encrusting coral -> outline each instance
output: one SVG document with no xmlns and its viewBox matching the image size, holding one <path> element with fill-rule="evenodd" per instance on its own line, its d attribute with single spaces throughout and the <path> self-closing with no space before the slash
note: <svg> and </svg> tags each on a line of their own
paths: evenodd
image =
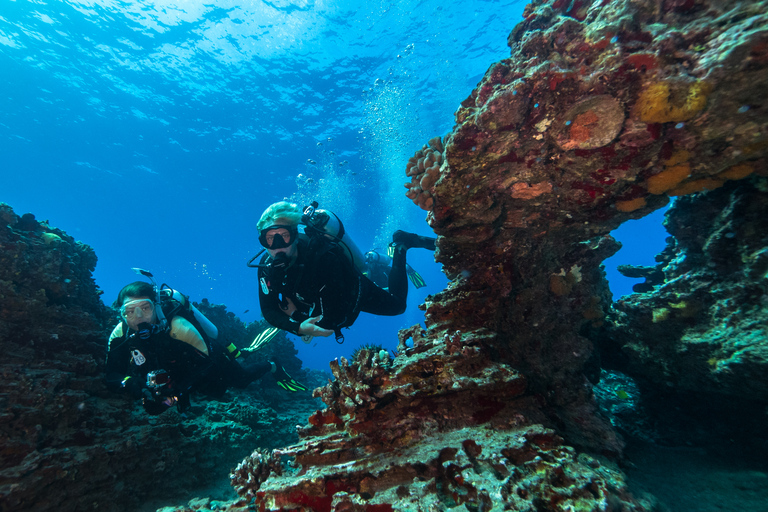
<svg viewBox="0 0 768 512">
<path fill-rule="evenodd" d="M 411 157 L 406 168 L 406 175 L 411 177 L 411 182 L 404 184 L 408 189 L 406 196 L 424 210 L 432 210 L 434 203 L 432 195 L 435 184 L 439 178 L 440 168 L 444 161 L 442 153 L 444 149 L 440 137 L 434 137 Z"/>
</svg>

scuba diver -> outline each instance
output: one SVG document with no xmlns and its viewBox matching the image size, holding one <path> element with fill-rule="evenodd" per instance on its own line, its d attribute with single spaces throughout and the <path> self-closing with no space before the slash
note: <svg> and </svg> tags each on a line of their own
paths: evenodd
<svg viewBox="0 0 768 512">
<path fill-rule="evenodd" d="M 308 344 L 313 336 L 329 336 L 334 333 L 338 343 L 344 343 L 341 328 L 352 326 L 360 312 L 389 316 L 399 315 L 405 311 L 408 287 L 406 252 L 413 247 L 435 251 L 435 239 L 398 230 L 393 234 L 391 270 L 388 277 L 388 289 L 381 288 L 362 273 L 364 266 L 363 256 L 345 231 L 342 223 L 333 213 L 318 209 L 316 201 L 302 211 L 294 204 L 283 201 L 268 206 L 258 221 L 259 241 L 265 249 L 252 258 L 248 265 L 259 267 L 259 298 L 263 317 L 269 324 L 300 336 Z M 258 265 L 250 264 L 265 251 Z M 304 234 L 298 231 L 299 224 L 304 224 Z"/>
<path fill-rule="evenodd" d="M 394 247 L 388 246 L 386 254 L 378 249 L 374 249 L 365 253 L 365 269 L 363 274 L 376 284 L 379 288 L 388 288 L 389 276 L 393 259 Z M 406 262 L 406 272 L 408 279 L 412 282 L 416 289 L 425 287 L 426 283 L 421 275 Z"/>
<path fill-rule="evenodd" d="M 277 360 L 259 362 L 241 361 L 242 352 L 233 343 L 226 347 L 217 340 L 218 332 L 215 326 L 180 293 L 164 285 L 158 290 L 150 273 L 139 268 L 134 271 L 150 278 L 153 282 L 136 281 L 125 286 L 119 293 L 115 306 L 119 309 L 122 320 L 114 329 L 109 338 L 106 368 L 107 387 L 112 391 L 125 392 L 135 399 L 141 399 L 144 408 L 149 415 L 158 415 L 175 405 L 181 414 L 190 407 L 190 392 L 199 392 L 219 399 L 229 387 L 244 388 L 253 381 L 270 371 L 280 387 L 288 391 L 307 390 L 304 386 L 291 378 Z M 261 341 L 269 336 L 260 336 L 256 341 Z"/>
</svg>

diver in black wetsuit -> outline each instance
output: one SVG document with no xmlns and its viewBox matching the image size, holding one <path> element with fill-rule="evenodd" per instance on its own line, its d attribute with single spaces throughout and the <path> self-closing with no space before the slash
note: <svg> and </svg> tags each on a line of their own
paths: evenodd
<svg viewBox="0 0 768 512">
<path fill-rule="evenodd" d="M 114 328 L 109 339 L 106 382 L 109 390 L 126 392 L 135 399 L 141 399 L 145 410 L 152 415 L 160 414 L 175 404 L 182 413 L 189 407 L 189 396 L 192 391 L 218 398 L 230 387 L 243 388 L 270 370 L 280 386 L 292 392 L 306 388 L 292 379 L 277 361 L 250 362 L 237 359 L 239 353 L 233 345 L 225 348 L 215 340 L 216 330 L 180 293 L 159 297 L 155 286 L 147 282 L 137 281 L 126 286 L 120 291 L 116 304 L 119 308 L 123 320 Z"/>
<path fill-rule="evenodd" d="M 406 269 L 406 250 L 416 247 L 435 251 L 435 239 L 401 231 L 395 231 L 391 245 L 394 249 L 388 290 L 380 288 L 362 274 L 356 265 L 340 225 L 341 234 L 336 233 L 333 237 L 325 236 L 325 232 L 312 236 L 298 233 L 298 226 L 302 221 L 302 214 L 296 205 L 279 201 L 267 208 L 257 224 L 260 242 L 267 251 L 259 265 L 259 295 L 262 315 L 271 325 L 304 337 L 329 336 L 335 333 L 337 341 L 342 342 L 341 328 L 352 326 L 360 312 L 389 316 L 402 314 L 406 308 L 408 281 Z"/>
</svg>

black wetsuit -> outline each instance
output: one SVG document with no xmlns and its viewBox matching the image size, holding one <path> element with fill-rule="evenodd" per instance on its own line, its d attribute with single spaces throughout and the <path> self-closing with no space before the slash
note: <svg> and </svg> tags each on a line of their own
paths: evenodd
<svg viewBox="0 0 768 512">
<path fill-rule="evenodd" d="M 259 273 L 259 295 L 262 314 L 266 321 L 278 328 L 297 334 L 301 323 L 308 318 L 322 315 L 322 319 L 316 324 L 322 328 L 334 330 L 339 339 L 341 328 L 352 325 L 361 311 L 378 315 L 391 316 L 402 314 L 405 310 L 407 297 L 407 283 L 405 251 L 396 251 L 393 260 L 388 291 L 378 287 L 357 269 L 344 252 L 346 248 L 339 244 L 329 243 L 319 238 L 311 239 L 305 236 L 299 236 L 296 261 L 283 272 L 269 267 L 273 259 L 267 254 L 261 259 Z M 289 318 L 282 309 L 288 306 L 287 298 L 298 308 Z"/>
<path fill-rule="evenodd" d="M 157 327 L 144 339 L 123 322 L 123 335 L 110 340 L 106 365 L 106 386 L 113 391 L 126 391 L 134 398 L 147 398 L 147 376 L 150 372 L 165 371 L 170 378 L 169 383 L 159 389 L 157 393 L 167 396 L 176 396 L 183 409 L 190 392 L 200 392 L 215 398 L 219 397 L 231 386 L 242 388 L 271 369 L 269 361 L 247 365 L 230 359 L 219 344 L 205 339 L 209 355 L 205 354 L 188 343 L 171 337 L 169 328 L 162 330 Z M 147 409 L 150 414 L 159 414 L 164 408 L 153 410 Z M 203 337 L 201 328 L 195 326 Z"/>
</svg>

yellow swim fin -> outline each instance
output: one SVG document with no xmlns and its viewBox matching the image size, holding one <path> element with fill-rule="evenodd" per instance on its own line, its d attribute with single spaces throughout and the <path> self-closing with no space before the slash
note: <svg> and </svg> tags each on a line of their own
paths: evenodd
<svg viewBox="0 0 768 512">
<path fill-rule="evenodd" d="M 276 337 L 276 336 L 280 331 L 280 329 L 273 327 L 269 327 L 260 333 L 254 340 L 251 345 L 243 350 L 249 352 L 253 352 L 258 350 L 269 342 Z"/>
<path fill-rule="evenodd" d="M 421 288 L 426 286 L 426 283 L 421 275 L 414 269 L 408 264 L 406 264 L 406 268 L 407 276 L 417 289 Z"/>
</svg>

